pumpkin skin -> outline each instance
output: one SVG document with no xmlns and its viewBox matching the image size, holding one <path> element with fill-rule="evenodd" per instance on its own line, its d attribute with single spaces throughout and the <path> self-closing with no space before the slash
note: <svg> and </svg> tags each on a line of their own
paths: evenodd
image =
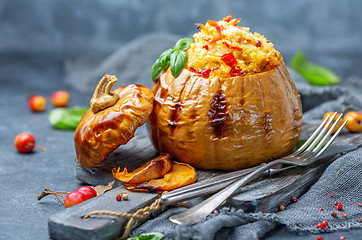
<svg viewBox="0 0 362 240">
<path fill-rule="evenodd" d="M 297 143 L 302 127 L 302 114 L 300 97 L 283 61 L 280 65 L 268 71 L 250 75 L 225 78 L 214 77 L 208 79 L 186 69 L 175 79 L 171 74 L 170 69 L 161 74 L 154 86 L 153 91 L 155 95 L 154 108 L 147 123 L 153 144 L 158 151 L 170 153 L 173 158 L 190 164 L 195 167 L 203 169 L 235 170 L 250 167 L 279 158 L 291 151 Z"/>
<path fill-rule="evenodd" d="M 90 168 L 100 163 L 106 159 L 107 155 L 123 144 L 125 144 L 133 137 L 136 130 L 146 122 L 153 108 L 154 95 L 150 89 L 144 86 L 136 84 L 129 85 L 115 89 L 112 93 L 119 96 L 119 100 L 113 105 L 95 113 L 90 109 L 83 115 L 74 134 L 74 138 L 76 154 L 77 159 L 81 167 L 86 168 Z"/>
</svg>

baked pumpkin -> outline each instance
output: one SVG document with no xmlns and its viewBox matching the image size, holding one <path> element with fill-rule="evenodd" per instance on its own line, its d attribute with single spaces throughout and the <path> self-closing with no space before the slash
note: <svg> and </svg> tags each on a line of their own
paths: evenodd
<svg viewBox="0 0 362 240">
<path fill-rule="evenodd" d="M 158 78 L 152 89 L 155 95 L 154 107 L 148 123 L 148 127 L 154 146 L 161 152 L 170 153 L 174 159 L 188 163 L 197 168 L 208 169 L 234 170 L 254 166 L 280 157 L 290 152 L 296 144 L 302 127 L 302 114 L 300 97 L 290 76 L 279 52 L 275 50 L 271 42 L 258 33 L 250 33 L 249 29 L 237 26 L 239 19 L 233 19 L 229 16 L 218 22 L 209 20 L 206 25 L 199 25 L 200 31 L 194 35 L 194 41 L 187 50 L 188 60 L 186 67 L 177 78 L 172 76 L 170 69 L 162 73 Z"/>
<path fill-rule="evenodd" d="M 153 108 L 154 95 L 150 89 L 141 85 L 136 84 L 132 84 L 116 89 L 111 93 L 111 89 L 118 79 L 114 76 L 110 75 L 105 75 L 98 84 L 90 103 L 91 107 L 82 117 L 75 131 L 74 136 L 76 155 L 78 161 L 81 167 L 90 168 L 100 163 L 106 159 L 108 154 L 117 148 L 122 144 L 126 144 L 134 135 L 137 128 L 146 122 Z"/>
</svg>

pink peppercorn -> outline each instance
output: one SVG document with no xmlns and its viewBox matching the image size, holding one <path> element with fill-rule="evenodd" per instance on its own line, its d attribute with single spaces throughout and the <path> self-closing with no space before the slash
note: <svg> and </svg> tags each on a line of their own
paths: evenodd
<svg viewBox="0 0 362 240">
<path fill-rule="evenodd" d="M 337 203 L 339 204 L 336 204 L 336 209 L 339 211 L 343 210 L 343 205 L 341 203 Z"/>
</svg>

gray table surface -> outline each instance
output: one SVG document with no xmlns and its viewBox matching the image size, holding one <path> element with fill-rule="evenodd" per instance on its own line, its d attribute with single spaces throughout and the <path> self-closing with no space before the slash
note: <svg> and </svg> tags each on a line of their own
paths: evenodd
<svg viewBox="0 0 362 240">
<path fill-rule="evenodd" d="M 22 58 L 12 62 L 8 59 L 0 59 L 0 72 L 4 73 L 0 77 L 0 164 L 0 180 L 1 184 L 0 205 L 0 239 L 49 239 L 47 226 L 48 216 L 64 208 L 51 196 L 38 202 L 36 197 L 45 187 L 54 190 L 73 191 L 83 184 L 74 177 L 74 157 L 73 132 L 54 129 L 49 123 L 47 114 L 53 108 L 48 101 L 47 111 L 40 113 L 34 113 L 29 110 L 27 104 L 27 97 L 31 94 L 38 94 L 46 96 L 50 96 L 54 90 L 65 89 L 71 93 L 71 106 L 88 106 L 91 94 L 77 92 L 64 85 L 63 76 L 63 67 L 61 63 L 56 61 L 44 61 L 40 59 L 30 59 Z M 30 132 L 37 138 L 37 144 L 47 148 L 47 152 L 37 150 L 29 154 L 21 154 L 16 151 L 13 142 L 16 135 L 26 131 Z M 319 235 L 311 234 L 306 235 L 288 231 L 285 227 L 280 226 L 266 235 L 263 239 L 314 239 Z M 352 231 L 323 234 L 324 239 L 338 239 L 343 235 L 348 239 L 359 239 L 362 230 L 350 230 Z"/>
</svg>

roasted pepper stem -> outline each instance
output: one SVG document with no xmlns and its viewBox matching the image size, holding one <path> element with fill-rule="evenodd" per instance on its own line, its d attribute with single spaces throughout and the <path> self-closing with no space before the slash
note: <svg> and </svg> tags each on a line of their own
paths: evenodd
<svg viewBox="0 0 362 240">
<path fill-rule="evenodd" d="M 117 81 L 118 80 L 114 75 L 110 75 L 106 74 L 100 81 L 97 86 L 90 102 L 91 109 L 93 113 L 96 113 L 114 105 L 118 100 L 120 95 L 111 93 L 111 90 L 113 86 Z"/>
</svg>

